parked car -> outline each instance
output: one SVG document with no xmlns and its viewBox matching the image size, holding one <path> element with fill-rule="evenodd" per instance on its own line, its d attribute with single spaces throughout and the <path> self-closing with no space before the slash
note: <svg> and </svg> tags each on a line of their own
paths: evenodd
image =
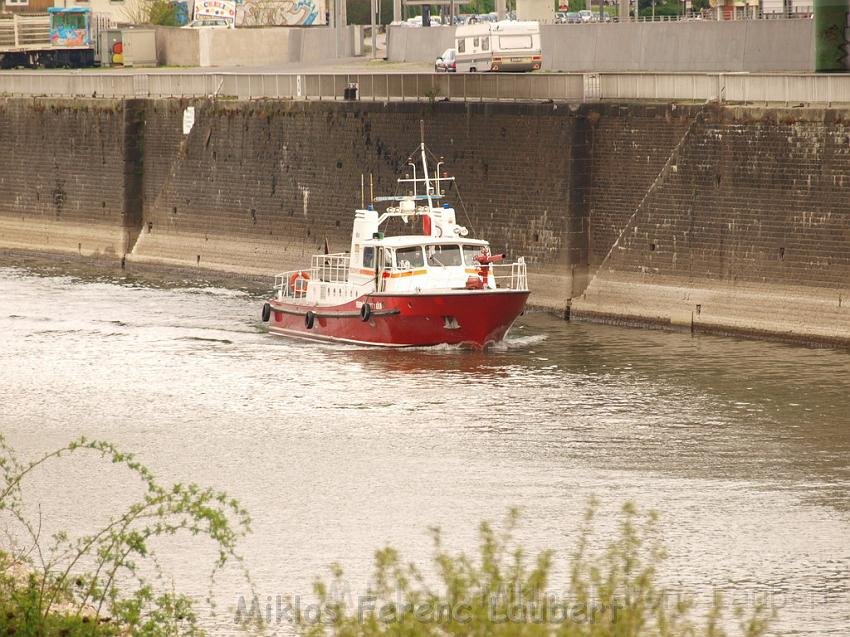
<svg viewBox="0 0 850 637">
<path fill-rule="evenodd" d="M 579 11 L 578 14 L 581 22 L 587 23 L 595 21 L 595 17 L 592 11 L 585 9 Z"/>
<path fill-rule="evenodd" d="M 566 23 L 571 24 L 577 24 L 582 22 L 581 18 L 578 12 L 566 12 Z"/>
<path fill-rule="evenodd" d="M 222 19 L 216 19 L 208 18 L 206 19 L 197 19 L 190 22 L 182 28 L 192 29 L 203 28 L 230 28 L 231 26 L 230 21 Z"/>
<path fill-rule="evenodd" d="M 457 52 L 455 48 L 449 48 L 440 56 L 436 59 L 434 68 L 435 72 L 456 72 L 457 68 L 456 64 Z"/>
<path fill-rule="evenodd" d="M 567 21 L 567 13 L 565 12 L 556 12 L 555 17 L 555 23 L 558 24 L 565 24 Z"/>
</svg>

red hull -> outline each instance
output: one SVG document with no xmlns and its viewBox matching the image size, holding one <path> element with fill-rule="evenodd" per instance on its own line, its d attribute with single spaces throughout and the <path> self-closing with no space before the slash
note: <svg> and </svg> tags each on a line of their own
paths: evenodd
<svg viewBox="0 0 850 637">
<path fill-rule="evenodd" d="M 369 294 L 349 303 L 337 306 L 315 306 L 275 300 L 270 301 L 271 309 L 269 328 L 272 333 L 315 339 L 395 347 L 428 346 L 442 344 L 451 344 L 479 349 L 503 339 L 508 330 L 524 308 L 529 292 L 509 290 L 480 290 L 450 294 L 444 293 L 426 294 Z M 369 303 L 371 315 L 365 322 L 361 316 L 362 303 Z M 312 328 L 306 327 L 312 318 Z M 308 311 L 314 315 L 306 316 Z"/>
</svg>

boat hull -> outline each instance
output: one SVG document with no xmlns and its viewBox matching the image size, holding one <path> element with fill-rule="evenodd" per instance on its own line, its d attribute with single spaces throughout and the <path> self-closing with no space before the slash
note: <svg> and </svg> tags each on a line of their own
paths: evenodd
<svg viewBox="0 0 850 637">
<path fill-rule="evenodd" d="M 529 292 L 510 290 L 465 290 L 457 293 L 379 294 L 366 295 L 346 304 L 331 306 L 317 306 L 277 299 L 270 301 L 269 332 L 276 334 L 312 339 L 392 347 L 411 347 L 447 344 L 479 349 L 502 340 L 518 316 L 523 312 Z M 369 312 L 363 312 L 363 304 L 368 304 Z"/>
</svg>

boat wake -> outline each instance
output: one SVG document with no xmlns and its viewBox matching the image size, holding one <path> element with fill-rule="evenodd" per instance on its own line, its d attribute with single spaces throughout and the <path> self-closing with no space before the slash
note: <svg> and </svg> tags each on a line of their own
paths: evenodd
<svg viewBox="0 0 850 637">
<path fill-rule="evenodd" d="M 457 353 L 479 353 L 483 350 L 471 348 L 462 344 L 440 344 L 436 345 L 407 347 L 390 350 L 383 346 L 364 345 L 334 342 L 317 342 L 313 341 L 312 346 L 328 351 L 362 352 L 367 351 L 379 351 L 383 352 L 394 351 L 399 353 L 406 352 L 410 353 L 417 352 L 428 354 Z M 533 346 L 545 341 L 548 337 L 544 335 L 533 335 L 508 338 L 497 343 L 492 343 L 484 348 L 483 352 L 503 352 L 515 350 L 519 350 Z M 305 340 L 298 339 L 290 342 L 304 344 Z"/>
<path fill-rule="evenodd" d="M 541 343 L 547 339 L 547 335 L 543 334 L 538 335 L 534 335 L 513 337 L 509 337 L 493 346 L 493 351 L 506 351 L 510 350 L 521 349 Z"/>
</svg>

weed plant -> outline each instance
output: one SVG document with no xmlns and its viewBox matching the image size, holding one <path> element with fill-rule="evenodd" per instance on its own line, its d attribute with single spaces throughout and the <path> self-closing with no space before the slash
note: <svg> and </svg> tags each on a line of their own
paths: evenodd
<svg viewBox="0 0 850 637">
<path fill-rule="evenodd" d="M 511 510 L 499 530 L 486 522 L 480 524 L 477 557 L 445 550 L 440 529 L 431 529 L 436 586 L 430 586 L 419 566 L 404 563 L 397 551 L 389 546 L 376 552 L 374 577 L 367 601 L 354 602 L 344 594 L 346 588 L 341 567 L 332 565 L 330 580 L 317 579 L 313 587 L 322 611 L 320 618 L 301 616 L 298 622 L 301 636 L 310 637 L 331 634 L 341 637 L 429 637 L 433 636 L 558 637 L 696 637 L 727 637 L 727 625 L 737 626 L 735 633 L 747 637 L 759 637 L 767 632 L 771 615 L 763 604 L 748 610 L 732 609 L 732 616 L 724 618 L 722 598 L 715 596 L 706 616 L 696 621 L 692 598 L 670 595 L 659 582 L 659 569 L 665 557 L 655 512 L 642 514 L 629 502 L 620 511 L 616 534 L 601 551 L 591 551 L 591 538 L 598 505 L 589 503 L 569 566 L 566 591 L 554 596 L 548 591 L 556 553 L 548 549 L 531 557 L 513 538 L 519 519 L 518 510 Z"/>
<path fill-rule="evenodd" d="M 211 590 L 215 574 L 229 561 L 242 562 L 235 545 L 250 529 L 250 517 L 237 501 L 221 492 L 191 484 L 162 485 L 138 459 L 107 442 L 81 438 L 31 461 L 23 462 L 0 434 L 0 529 L 5 530 L 9 541 L 0 555 L 0 634 L 27 637 L 81 637 L 115 635 L 143 635 L 151 637 L 202 634 L 191 599 L 166 587 L 163 574 L 151 542 L 156 538 L 185 534 L 207 538 L 218 551 L 210 573 Z M 142 485 L 143 496 L 90 535 L 74 537 L 64 532 L 43 538 L 40 514 L 25 505 L 21 484 L 38 468 L 67 455 L 93 454 L 97 460 L 119 465 Z"/>
</svg>

